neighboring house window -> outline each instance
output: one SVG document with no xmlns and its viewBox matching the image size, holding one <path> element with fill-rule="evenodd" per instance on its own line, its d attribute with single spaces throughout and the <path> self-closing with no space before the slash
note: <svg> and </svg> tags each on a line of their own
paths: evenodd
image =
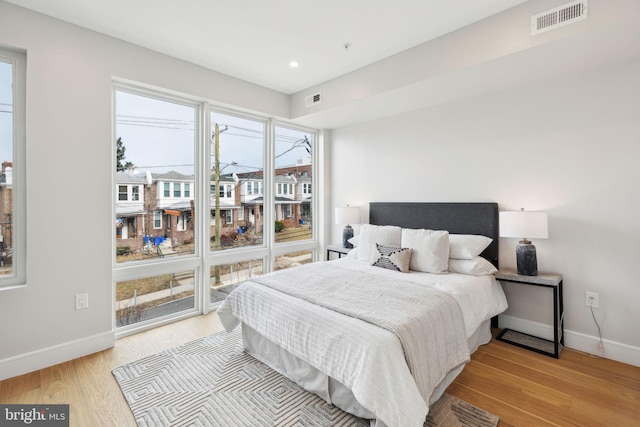
<svg viewBox="0 0 640 427">
<path fill-rule="evenodd" d="M 165 198 L 169 198 L 170 196 L 170 184 L 172 183 L 165 182 L 164 185 L 164 189 L 163 194 Z"/>
<path fill-rule="evenodd" d="M 162 212 L 160 211 L 154 211 L 154 227 L 155 229 L 159 229 L 162 228 Z"/>
<path fill-rule="evenodd" d="M 133 185 L 135 186 L 132 186 L 132 196 L 131 200 L 134 201 L 139 201 L 140 199 L 140 188 L 141 187 Z"/>
<path fill-rule="evenodd" d="M 122 185 L 118 186 L 118 200 L 123 201 L 127 201 L 128 199 L 128 186 L 126 185 Z"/>
<path fill-rule="evenodd" d="M 226 196 L 227 198 L 231 198 L 232 196 L 232 186 L 230 185 L 226 185 Z"/>
<path fill-rule="evenodd" d="M 174 197 L 176 198 L 180 198 L 181 196 L 181 184 L 179 183 L 173 183 L 173 187 Z"/>
<path fill-rule="evenodd" d="M 240 221 L 244 220 L 244 209 L 241 207 L 239 210 L 238 208 L 237 219 Z"/>
<path fill-rule="evenodd" d="M 190 198 L 190 185 L 189 183 L 185 183 L 184 186 L 184 197 L 186 198 Z"/>
<path fill-rule="evenodd" d="M 25 266 L 26 252 L 26 203 L 25 170 L 26 122 L 25 118 L 26 92 L 26 54 L 17 51 L 0 49 L 0 214 L 0 288 L 7 286 L 21 285 L 26 283 L 26 270 Z"/>
<path fill-rule="evenodd" d="M 254 183 L 250 182 L 247 182 L 246 185 L 247 191 L 246 189 L 246 194 L 251 194 L 252 192 L 252 184 Z"/>
<path fill-rule="evenodd" d="M 229 224 L 233 223 L 233 211 L 231 210 L 226 210 L 225 212 L 226 216 L 225 220 L 227 224 Z"/>
</svg>

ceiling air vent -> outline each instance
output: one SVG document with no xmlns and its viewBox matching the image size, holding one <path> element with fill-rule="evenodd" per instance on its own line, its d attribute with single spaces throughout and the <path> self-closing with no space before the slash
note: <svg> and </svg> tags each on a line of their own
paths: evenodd
<svg viewBox="0 0 640 427">
<path fill-rule="evenodd" d="M 544 12 L 531 17 L 531 35 L 535 35 L 580 21 L 587 18 L 587 0 L 580 0 L 571 2 L 564 5 Z"/>
<path fill-rule="evenodd" d="M 321 100 L 321 93 L 319 92 L 305 97 L 305 107 L 308 108 L 315 105 L 320 104 Z"/>
</svg>

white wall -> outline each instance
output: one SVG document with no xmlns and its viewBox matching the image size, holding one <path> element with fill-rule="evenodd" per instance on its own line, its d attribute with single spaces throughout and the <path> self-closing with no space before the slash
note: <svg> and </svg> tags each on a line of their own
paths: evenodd
<svg viewBox="0 0 640 427">
<path fill-rule="evenodd" d="M 637 258 L 640 251 L 640 81 L 640 61 L 635 61 L 579 74 L 537 85 L 469 99 L 381 120 L 333 130 L 330 143 L 331 205 L 366 205 L 373 201 L 496 201 L 501 210 L 541 210 L 549 213 L 549 240 L 536 240 L 539 271 L 560 273 L 564 275 L 566 345 L 598 354 L 597 330 L 585 301 L 585 290 L 600 293 L 600 309 L 594 311 L 601 327 L 608 357 L 640 365 L 640 311 L 636 305 L 640 300 L 640 279 L 636 273 Z M 552 324 L 551 295 L 534 288 L 507 289 L 511 307 L 503 319 L 532 332 L 542 324 Z M 501 239 L 500 262 L 502 267 L 515 267 L 515 239 Z M 333 226 L 333 242 L 340 241 L 341 226 Z"/>
<path fill-rule="evenodd" d="M 289 117 L 288 96 L 74 26 L 0 1 L 0 43 L 5 47 L 27 50 L 27 252 L 27 287 L 0 291 L 0 379 L 107 347 L 113 344 L 112 317 L 111 247 L 113 228 L 111 216 L 112 178 L 112 116 L 111 93 L 113 76 L 149 84 L 280 117 Z M 89 292 L 89 310 L 75 311 L 75 293 Z"/>
<path fill-rule="evenodd" d="M 561 272 L 565 275 L 568 341 L 596 353 L 595 327 L 584 304 L 584 290 L 599 292 L 601 308 L 597 312 L 609 350 L 621 349 L 619 359 L 637 363 L 640 335 L 632 328 L 640 323 L 634 303 L 640 300 L 640 287 L 631 267 L 639 247 L 639 170 L 633 165 L 639 157 L 639 66 L 637 62 L 527 88 L 478 97 L 370 123 L 337 129 L 330 134 L 331 145 L 325 147 L 328 198 L 327 205 L 362 204 L 372 201 L 498 201 L 503 209 L 545 209 L 550 217 L 550 239 L 537 242 L 540 270 Z M 0 46 L 27 50 L 27 287 L 0 291 L 0 379 L 111 346 L 113 342 L 112 319 L 111 246 L 113 227 L 111 221 L 112 170 L 111 91 L 112 76 L 208 98 L 215 102 L 279 117 L 289 117 L 289 97 L 267 89 L 52 19 L 0 1 Z M 510 296 L 512 318 L 544 322 L 546 302 L 536 293 L 517 292 Z M 500 257 L 503 266 L 513 266 L 515 241 L 504 240 Z M 75 311 L 75 293 L 89 292 L 89 310 Z M 335 243 L 340 240 L 340 226 L 327 231 Z M 78 202 L 77 195 L 92 195 L 89 203 Z"/>
</svg>

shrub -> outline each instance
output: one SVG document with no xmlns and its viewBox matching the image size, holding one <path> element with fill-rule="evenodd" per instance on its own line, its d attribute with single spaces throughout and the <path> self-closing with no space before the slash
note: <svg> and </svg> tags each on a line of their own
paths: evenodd
<svg viewBox="0 0 640 427">
<path fill-rule="evenodd" d="M 118 246 L 116 249 L 116 254 L 119 256 L 123 255 L 127 255 L 131 254 L 131 251 L 130 246 Z"/>
<path fill-rule="evenodd" d="M 284 223 L 281 221 L 275 221 L 275 232 L 279 232 L 283 230 L 285 227 Z"/>
</svg>

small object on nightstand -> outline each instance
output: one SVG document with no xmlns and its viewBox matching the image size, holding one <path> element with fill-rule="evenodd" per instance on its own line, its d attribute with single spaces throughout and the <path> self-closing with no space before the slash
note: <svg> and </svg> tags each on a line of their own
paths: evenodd
<svg viewBox="0 0 640 427">
<path fill-rule="evenodd" d="M 506 282 L 551 288 L 553 290 L 554 312 L 554 339 L 551 341 L 530 335 L 508 329 L 504 329 L 497 337 L 498 340 L 505 342 L 543 354 L 558 358 L 561 350 L 564 345 L 563 295 L 562 280 L 562 275 L 556 274 L 540 274 L 536 276 L 519 275 L 515 271 L 501 270 L 495 274 L 496 279 Z"/>
<path fill-rule="evenodd" d="M 530 212 L 523 210 L 511 212 L 505 211 L 499 213 L 500 229 L 500 237 L 514 237 L 521 238 L 516 248 L 517 271 L 519 275 L 534 276 L 538 275 L 537 268 L 537 261 L 536 248 L 528 238 L 548 238 L 548 233 L 547 214 L 544 212 Z"/>
<path fill-rule="evenodd" d="M 327 260 L 331 259 L 330 258 L 330 253 L 333 253 L 332 252 L 337 254 L 338 258 L 342 258 L 340 257 L 345 256 L 353 249 L 351 248 L 346 248 L 341 245 L 328 245 L 327 248 Z"/>
<path fill-rule="evenodd" d="M 348 207 L 339 207 L 335 208 L 335 223 L 338 224 L 346 224 L 346 225 L 343 231 L 343 247 L 351 249 L 353 246 L 349 241 L 354 235 L 354 231 L 350 224 L 360 224 L 360 207 Z"/>
</svg>

